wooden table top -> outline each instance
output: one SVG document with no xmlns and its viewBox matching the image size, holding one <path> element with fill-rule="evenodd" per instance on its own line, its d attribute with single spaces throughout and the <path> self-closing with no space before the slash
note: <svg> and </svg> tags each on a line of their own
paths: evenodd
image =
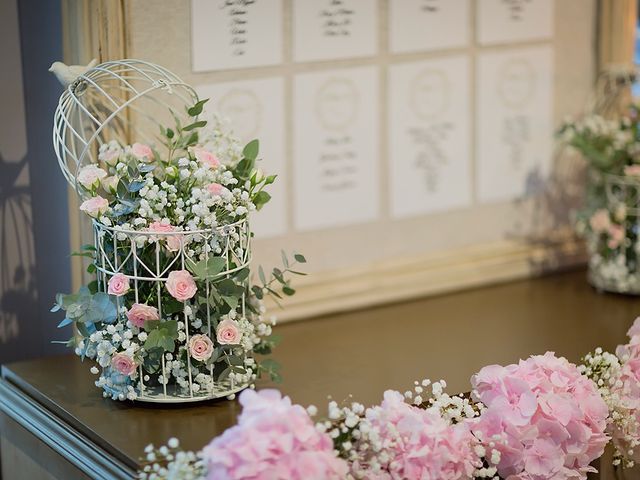
<svg viewBox="0 0 640 480">
<path fill-rule="evenodd" d="M 597 293 L 587 285 L 584 271 L 575 271 L 533 280 L 527 280 L 365 310 L 282 325 L 276 330 L 284 337 L 274 356 L 283 366 L 284 381 L 278 388 L 303 405 L 316 404 L 322 412 L 329 394 L 339 401 L 351 394 L 360 401 L 369 404 L 379 401 L 386 388 L 405 390 L 416 378 L 446 379 L 452 392 L 469 390 L 468 378 L 485 364 L 515 362 L 521 357 L 552 350 L 575 362 L 586 352 L 600 346 L 609 350 L 624 341 L 626 331 L 640 311 L 640 298 Z M 240 409 L 236 401 L 215 401 L 187 406 L 150 405 L 104 399 L 93 383 L 96 377 L 89 373 L 90 363 L 82 364 L 76 356 L 66 355 L 10 364 L 3 367 L 2 376 L 56 415 L 127 464 L 134 466 L 148 443 L 163 443 L 172 436 L 179 437 L 184 448 L 198 449 L 233 424 Z"/>
</svg>

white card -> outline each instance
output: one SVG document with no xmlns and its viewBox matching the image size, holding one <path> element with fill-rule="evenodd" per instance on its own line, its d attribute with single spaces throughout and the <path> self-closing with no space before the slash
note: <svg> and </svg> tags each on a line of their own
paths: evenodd
<svg viewBox="0 0 640 480">
<path fill-rule="evenodd" d="M 318 73 L 300 74 L 294 78 L 294 216 L 296 228 L 300 230 L 309 230 L 375 220 L 379 212 L 378 183 L 379 154 L 378 149 L 378 70 L 374 67 L 361 67 Z"/>
<path fill-rule="evenodd" d="M 534 193 L 547 176 L 552 157 L 553 127 L 553 52 L 551 46 L 542 46 L 495 52 L 481 53 L 478 58 L 477 92 L 481 92 L 477 97 L 477 191 L 479 200 L 483 202 L 507 200 Z"/>
<path fill-rule="evenodd" d="M 397 53 L 434 50 L 467 46 L 469 42 L 469 25 L 470 19 L 469 0 L 389 0 L 389 32 L 390 52 Z"/>
<path fill-rule="evenodd" d="M 395 218 L 468 206 L 471 202 L 470 120 L 469 60 L 467 56 L 454 56 L 441 59 L 394 65 L 389 69 L 389 161 L 391 212 Z"/>
<path fill-rule="evenodd" d="M 261 238 L 285 234 L 287 229 L 286 196 L 287 173 L 286 168 L 284 110 L 284 83 L 282 78 L 268 78 L 262 79 L 197 86 L 196 90 L 201 98 L 211 98 L 206 105 L 207 110 L 217 112 L 231 121 L 234 134 L 238 136 L 244 144 L 253 139 L 260 139 L 260 160 L 256 165 L 267 174 L 278 174 L 276 182 L 267 188 L 272 198 L 261 210 L 251 215 L 251 225 L 256 234 L 256 238 Z"/>
<path fill-rule="evenodd" d="M 293 0 L 293 56 L 295 61 L 310 61 L 372 56 L 377 52 L 377 0 Z"/>
<path fill-rule="evenodd" d="M 282 20 L 283 16 L 282 0 L 191 0 L 192 67 L 195 72 L 261 66 L 278 64 L 282 62 L 283 56 Z"/>
<path fill-rule="evenodd" d="M 476 17 L 478 42 L 483 45 L 530 40 L 548 39 L 553 36 L 554 20 L 554 0 L 478 0 Z"/>
</svg>

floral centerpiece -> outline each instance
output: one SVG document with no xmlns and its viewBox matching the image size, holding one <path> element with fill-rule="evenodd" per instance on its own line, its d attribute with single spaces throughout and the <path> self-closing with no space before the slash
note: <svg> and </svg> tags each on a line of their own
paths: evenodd
<svg viewBox="0 0 640 480">
<path fill-rule="evenodd" d="M 266 316 L 262 300 L 265 295 L 293 295 L 288 276 L 295 264 L 307 261 L 298 253 L 291 260 L 283 253 L 284 268 L 274 268 L 269 278 L 259 269 L 259 284 L 252 284 L 250 266 L 252 233 L 249 224 L 250 215 L 269 202 L 268 186 L 275 181 L 275 175 L 264 175 L 256 166 L 260 149 L 257 139 L 243 147 L 218 118 L 210 122 L 200 119 L 206 100 L 197 100 L 178 114 L 171 109 L 173 123 L 170 127 L 160 126 L 160 134 L 154 143 L 134 142 L 128 145 L 116 137 L 103 142 L 101 125 L 92 137 L 99 145 L 91 162 L 81 161 L 72 176 L 82 202 L 79 209 L 92 219 L 95 244 L 85 246 L 79 255 L 90 259 L 87 271 L 96 278 L 75 294 L 58 294 L 53 311 L 64 310 L 65 317 L 58 326 L 74 325 L 77 333 L 68 343 L 80 357 L 96 361 L 91 371 L 98 376 L 96 383 L 109 398 L 163 402 L 182 402 L 229 396 L 253 383 L 263 372 L 278 380 L 277 363 L 256 357 L 268 354 L 278 341 L 272 333 L 273 319 Z M 90 86 L 81 84 L 93 78 L 90 72 L 68 88 L 78 101 Z M 167 80 L 156 81 L 151 89 L 167 90 Z M 107 67 L 97 66 L 97 76 Z M 136 72 L 142 67 L 135 63 Z"/>
<path fill-rule="evenodd" d="M 612 119 L 596 114 L 589 115 L 579 121 L 566 123 L 561 130 L 561 137 L 567 144 L 581 153 L 588 162 L 587 191 L 585 208 L 577 215 L 577 231 L 585 237 L 590 255 L 590 281 L 598 289 L 617 292 L 640 294 L 640 267 L 637 262 L 640 249 L 640 240 L 638 236 L 638 227 L 640 192 L 640 137 L 638 123 L 638 105 L 630 104 L 618 118 Z"/>
</svg>

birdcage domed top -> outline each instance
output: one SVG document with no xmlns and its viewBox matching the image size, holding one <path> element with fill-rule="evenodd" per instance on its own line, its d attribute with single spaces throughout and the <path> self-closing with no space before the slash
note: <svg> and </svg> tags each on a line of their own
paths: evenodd
<svg viewBox="0 0 640 480">
<path fill-rule="evenodd" d="M 60 167 L 67 181 L 81 194 L 77 184 L 76 174 L 82 167 L 98 163 L 98 153 L 100 146 L 113 140 L 123 144 L 142 142 L 151 145 L 156 145 L 160 127 L 170 126 L 186 116 L 186 109 L 199 99 L 193 88 L 167 69 L 153 63 L 131 59 L 108 61 L 89 69 L 68 85 L 61 96 L 54 117 L 53 142 Z"/>
</svg>

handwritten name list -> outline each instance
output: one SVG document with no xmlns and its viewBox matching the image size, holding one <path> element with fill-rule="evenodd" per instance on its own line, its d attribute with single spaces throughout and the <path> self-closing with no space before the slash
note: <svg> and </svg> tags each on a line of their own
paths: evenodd
<svg viewBox="0 0 640 480">
<path fill-rule="evenodd" d="M 377 30 L 377 2 L 373 0 L 294 0 L 293 5 L 294 37 L 293 53 L 295 61 L 311 61 L 368 56 L 376 54 Z"/>
<path fill-rule="evenodd" d="M 192 28 L 192 67 L 194 71 L 207 71 L 270 65 L 281 63 L 283 47 L 282 42 L 282 0 L 192 0 L 191 6 Z"/>
<path fill-rule="evenodd" d="M 469 0 L 390 0 L 389 7 L 389 35 L 390 49 L 392 53 L 398 53 L 424 51 L 467 46 L 469 39 Z"/>
<path fill-rule="evenodd" d="M 310 230 L 373 220 L 378 216 L 378 148 L 376 139 L 378 133 L 377 72 L 373 66 L 318 73 L 300 74 L 294 80 L 294 219 L 297 230 Z"/>
<path fill-rule="evenodd" d="M 390 139 L 388 151 L 391 201 L 391 212 L 394 217 L 403 217 L 470 206 L 471 194 L 469 100 L 469 74 L 468 57 L 457 56 L 444 59 L 392 65 L 389 74 L 389 117 Z"/>
<path fill-rule="evenodd" d="M 553 122 L 552 115 L 553 87 L 553 68 L 552 49 L 549 45 L 496 52 L 486 52 L 479 55 L 477 78 L 477 91 L 485 92 L 477 97 L 476 137 L 478 142 L 477 165 L 477 193 L 480 201 L 487 202 L 515 199 L 531 193 L 529 186 L 538 183 L 547 176 L 552 156 Z"/>
</svg>

